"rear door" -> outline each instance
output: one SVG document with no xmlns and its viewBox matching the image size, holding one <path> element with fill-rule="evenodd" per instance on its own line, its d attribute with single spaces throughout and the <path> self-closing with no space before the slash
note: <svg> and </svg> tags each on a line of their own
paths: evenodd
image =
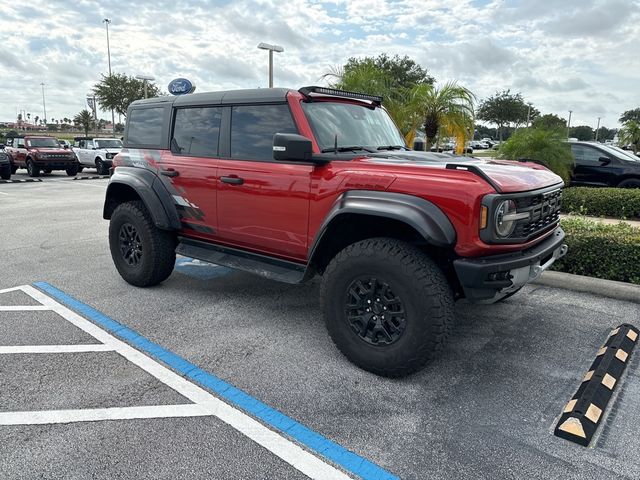
<svg viewBox="0 0 640 480">
<path fill-rule="evenodd" d="M 313 164 L 299 162 L 278 162 L 273 159 L 273 137 L 275 133 L 299 133 L 288 105 L 282 104 L 239 105 L 228 108 L 227 114 L 230 118 L 230 130 L 228 138 L 228 149 L 219 161 L 217 186 L 219 239 L 232 245 L 300 261 L 306 259 L 310 185 Z"/>
<path fill-rule="evenodd" d="M 175 203 L 185 235 L 206 239 L 215 238 L 217 228 L 216 205 L 216 176 L 217 172 L 220 129 L 223 108 L 219 106 L 178 107 L 174 112 L 171 137 L 170 152 L 163 151 L 160 173 L 163 182 L 168 186 Z"/>
</svg>

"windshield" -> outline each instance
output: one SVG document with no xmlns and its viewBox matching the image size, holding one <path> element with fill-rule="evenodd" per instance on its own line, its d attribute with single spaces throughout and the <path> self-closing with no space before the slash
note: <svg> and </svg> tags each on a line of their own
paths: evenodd
<svg viewBox="0 0 640 480">
<path fill-rule="evenodd" d="M 32 147 L 45 148 L 61 148 L 59 143 L 56 139 L 52 138 L 30 138 L 26 141 L 28 141 L 28 145 Z"/>
<path fill-rule="evenodd" d="M 619 158 L 621 158 L 624 160 L 640 161 L 640 157 L 637 157 L 632 154 L 632 152 L 626 151 L 618 147 L 611 146 L 605 145 L 601 145 L 599 146 L 608 152 L 612 153 Z"/>
<path fill-rule="evenodd" d="M 343 103 L 321 102 L 303 102 L 302 106 L 313 130 L 321 150 L 332 149 L 336 146 L 336 134 L 338 148 L 358 146 L 375 149 L 379 147 L 387 147 L 392 146 L 405 147 L 404 139 L 384 109 L 380 108 L 371 108 L 361 105 Z"/>
<path fill-rule="evenodd" d="M 101 148 L 106 149 L 111 148 L 118 149 L 122 148 L 123 145 L 120 139 L 107 139 L 105 140 L 97 140 L 95 141 L 96 145 L 97 148 Z"/>
</svg>

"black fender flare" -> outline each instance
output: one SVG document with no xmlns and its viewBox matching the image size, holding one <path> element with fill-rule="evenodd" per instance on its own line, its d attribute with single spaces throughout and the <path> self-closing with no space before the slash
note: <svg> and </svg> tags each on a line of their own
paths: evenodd
<svg viewBox="0 0 640 480">
<path fill-rule="evenodd" d="M 178 230 L 182 227 L 173 199 L 162 182 L 152 171 L 141 168 L 119 166 L 111 177 L 106 193 L 103 214 L 103 219 L 110 219 L 114 200 L 122 186 L 129 187 L 138 195 L 145 205 L 157 227 L 166 230 Z"/>
<path fill-rule="evenodd" d="M 456 244 L 456 232 L 451 222 L 444 212 L 432 202 L 416 196 L 391 192 L 379 191 L 351 190 L 340 195 L 327 215 L 316 236 L 310 256 L 311 259 L 317 248 L 322 242 L 323 236 L 331 222 L 338 216 L 349 213 L 385 217 L 404 222 L 415 229 L 432 246 L 447 248 Z"/>
</svg>

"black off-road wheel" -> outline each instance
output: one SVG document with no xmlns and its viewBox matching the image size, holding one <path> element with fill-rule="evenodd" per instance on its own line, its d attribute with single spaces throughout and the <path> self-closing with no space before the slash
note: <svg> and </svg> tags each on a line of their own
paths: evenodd
<svg viewBox="0 0 640 480">
<path fill-rule="evenodd" d="M 320 291 L 321 305 L 327 328 L 332 339 L 338 348 L 351 362 L 368 371 L 385 377 L 399 377 L 411 374 L 423 368 L 443 347 L 454 319 L 454 302 L 452 292 L 444 274 L 428 256 L 418 249 L 404 242 L 388 238 L 374 238 L 355 243 L 342 250 L 331 262 L 324 273 Z"/>
<path fill-rule="evenodd" d="M 3 180 L 10 180 L 12 174 L 10 165 L 4 165 L 0 167 L 0 178 Z"/>
<path fill-rule="evenodd" d="M 50 169 L 46 168 L 48 169 L 43 169 L 43 172 L 46 174 L 50 174 L 52 173 L 52 169 Z"/>
<path fill-rule="evenodd" d="M 29 176 L 29 177 L 36 178 L 34 177 L 39 177 L 40 173 L 40 172 L 39 168 L 35 166 L 35 165 L 31 159 L 27 159 L 26 164 L 27 172 Z"/>
<path fill-rule="evenodd" d="M 123 279 L 134 286 L 145 287 L 159 284 L 170 276 L 174 268 L 175 258 L 176 236 L 170 232 L 158 229 L 155 225 L 147 209 L 141 201 L 131 201 L 119 205 L 112 214 L 109 227 L 109 239 L 111 255 L 117 269 Z"/>
<path fill-rule="evenodd" d="M 67 176 L 76 176 L 78 173 L 79 169 L 79 165 L 77 164 L 75 164 L 75 165 L 66 169 L 66 172 Z"/>
<path fill-rule="evenodd" d="M 18 169 L 18 167 L 16 165 L 12 164 L 11 167 L 11 173 L 12 175 L 16 173 Z"/>
<path fill-rule="evenodd" d="M 101 159 L 96 159 L 96 171 L 98 175 L 107 175 L 109 171 L 108 167 L 105 164 Z"/>
</svg>

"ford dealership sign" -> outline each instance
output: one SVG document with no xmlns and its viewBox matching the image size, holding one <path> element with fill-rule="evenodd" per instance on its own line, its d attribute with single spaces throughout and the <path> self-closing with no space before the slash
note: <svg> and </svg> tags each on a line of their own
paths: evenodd
<svg viewBox="0 0 640 480">
<path fill-rule="evenodd" d="M 169 92 L 174 95 L 180 95 L 192 93 L 195 89 L 195 85 L 191 84 L 193 83 L 187 79 L 183 78 L 178 78 L 173 80 L 169 83 L 168 88 Z"/>
</svg>

